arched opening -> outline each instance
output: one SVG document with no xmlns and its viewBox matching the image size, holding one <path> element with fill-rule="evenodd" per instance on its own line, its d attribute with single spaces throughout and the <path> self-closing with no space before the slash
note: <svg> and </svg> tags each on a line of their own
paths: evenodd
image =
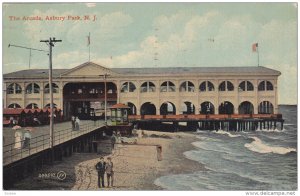
<svg viewBox="0 0 300 196">
<path fill-rule="evenodd" d="M 32 84 L 28 84 L 26 88 L 26 94 L 39 93 L 40 92 L 40 88 L 38 84 L 34 83 L 30 83 Z"/>
<path fill-rule="evenodd" d="M 193 83 L 189 81 L 183 81 L 185 82 L 181 83 L 179 90 L 181 92 L 193 92 L 195 91 L 195 87 Z"/>
<path fill-rule="evenodd" d="M 156 115 L 156 109 L 155 105 L 149 102 L 144 103 L 141 107 L 140 114 L 143 115 Z"/>
<path fill-rule="evenodd" d="M 81 119 L 91 119 L 100 118 L 104 117 L 105 113 L 105 93 L 107 100 L 107 115 L 108 117 L 110 112 L 109 108 L 117 103 L 117 86 L 112 82 L 106 82 L 106 94 L 105 91 L 105 82 L 83 82 L 81 83 L 69 83 L 64 86 L 63 91 L 63 101 L 64 101 L 63 105 L 64 117 L 69 120 L 73 116 L 77 116 Z"/>
<path fill-rule="evenodd" d="M 219 107 L 219 114 L 234 114 L 234 107 L 232 103 L 227 101 L 226 101 L 222 103 L 221 103 Z"/>
<path fill-rule="evenodd" d="M 12 108 L 14 109 L 18 108 L 22 108 L 21 107 L 20 105 L 16 103 L 13 103 L 9 105 L 8 108 Z"/>
<path fill-rule="evenodd" d="M 128 101 L 127 105 L 130 109 L 129 108 L 128 115 L 136 115 L 137 111 L 136 113 L 136 107 L 133 103 L 129 102 Z"/>
<path fill-rule="evenodd" d="M 32 104 L 28 104 L 26 107 L 26 109 L 38 109 L 38 105 L 35 103 L 30 103 Z"/>
<path fill-rule="evenodd" d="M 121 92 L 123 93 L 130 92 L 134 92 L 136 90 L 136 86 L 131 82 L 126 82 L 122 84 L 121 88 Z"/>
<path fill-rule="evenodd" d="M 233 91 L 234 89 L 234 88 L 233 84 L 229 81 L 224 81 L 220 83 L 219 87 L 219 91 Z"/>
<path fill-rule="evenodd" d="M 200 106 L 200 114 L 213 114 L 215 113 L 215 109 L 213 104 L 211 102 L 205 101 L 207 102 L 203 102 Z"/>
<path fill-rule="evenodd" d="M 272 91 L 273 89 L 273 84 L 269 81 L 261 81 L 258 86 L 258 91 Z"/>
<path fill-rule="evenodd" d="M 57 84 L 53 83 L 52 82 L 52 87 L 53 93 L 58 93 L 59 92 L 59 88 Z M 50 93 L 49 83 L 45 85 L 44 93 L 45 92 L 46 93 Z"/>
<path fill-rule="evenodd" d="M 162 104 L 160 108 L 160 115 L 175 115 L 176 113 L 176 109 L 175 105 L 171 102 L 166 102 Z"/>
<path fill-rule="evenodd" d="M 144 82 L 141 86 L 140 92 L 142 93 L 147 92 L 155 92 L 155 87 L 154 83 L 147 81 L 149 82 Z"/>
<path fill-rule="evenodd" d="M 22 89 L 20 85 L 16 83 L 14 83 L 10 84 L 7 88 L 7 94 L 21 94 L 22 93 Z"/>
<path fill-rule="evenodd" d="M 199 87 L 199 91 L 201 92 L 210 91 L 214 91 L 214 86 L 212 82 L 208 81 L 205 81 L 201 83 Z"/>
<path fill-rule="evenodd" d="M 183 103 L 182 106 L 182 114 L 195 114 L 195 105 L 192 103 L 187 101 Z"/>
<path fill-rule="evenodd" d="M 44 108 L 50 108 L 50 103 L 49 103 L 45 105 Z M 57 108 L 57 104 L 53 103 L 53 108 Z"/>
<path fill-rule="evenodd" d="M 246 101 L 242 102 L 239 106 L 239 114 L 254 114 L 254 107 L 252 103 L 248 101 Z"/>
<path fill-rule="evenodd" d="M 175 92 L 175 88 L 176 90 L 174 83 L 173 83 L 170 81 L 166 81 L 162 83 L 160 87 L 160 92 Z"/>
<path fill-rule="evenodd" d="M 239 91 L 253 91 L 254 89 L 254 87 L 252 83 L 248 81 L 244 81 L 240 83 L 239 86 Z"/>
<path fill-rule="evenodd" d="M 273 104 L 271 102 L 267 101 L 264 101 L 260 103 L 258 107 L 258 113 L 261 114 L 273 114 L 274 112 Z"/>
</svg>

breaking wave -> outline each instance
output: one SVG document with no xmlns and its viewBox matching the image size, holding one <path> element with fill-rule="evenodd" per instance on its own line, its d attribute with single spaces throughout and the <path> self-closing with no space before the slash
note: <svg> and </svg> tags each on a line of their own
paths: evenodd
<svg viewBox="0 0 300 196">
<path fill-rule="evenodd" d="M 292 152 L 296 152 L 296 149 L 292 148 L 281 147 L 271 146 L 268 145 L 262 142 L 259 138 L 255 137 L 250 137 L 255 141 L 253 141 L 250 143 L 246 143 L 244 146 L 250 150 L 254 152 L 263 153 L 268 153 L 283 154 L 281 155 L 286 154 Z"/>
<path fill-rule="evenodd" d="M 217 130 L 219 131 L 211 131 L 214 133 L 225 135 L 227 135 L 232 138 L 241 137 L 243 136 L 239 135 L 232 134 L 229 132 L 221 130 Z"/>
</svg>

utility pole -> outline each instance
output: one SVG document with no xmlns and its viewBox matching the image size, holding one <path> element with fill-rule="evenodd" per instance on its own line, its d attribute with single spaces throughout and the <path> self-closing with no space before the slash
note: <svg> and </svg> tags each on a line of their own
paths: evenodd
<svg viewBox="0 0 300 196">
<path fill-rule="evenodd" d="M 107 85 L 106 80 L 107 74 L 104 74 L 104 78 L 105 88 L 105 125 L 107 125 Z"/>
<path fill-rule="evenodd" d="M 105 77 L 104 78 L 104 97 L 105 95 L 104 100 L 105 103 L 104 107 L 105 125 L 107 125 L 107 79 L 106 81 L 107 77 L 108 76 L 110 75 L 106 73 L 102 75 L 98 75 L 101 76 Z"/>
<path fill-rule="evenodd" d="M 54 47 L 54 43 L 58 42 L 62 42 L 62 40 L 57 40 L 53 37 L 54 38 L 49 38 L 49 40 L 40 40 L 40 42 L 45 42 L 48 46 L 49 44 L 49 80 L 50 98 L 50 142 L 51 158 L 52 164 L 54 160 L 54 153 L 53 149 L 54 143 L 54 131 L 53 122 L 54 118 L 53 113 L 53 95 L 52 78 L 52 47 Z"/>
</svg>

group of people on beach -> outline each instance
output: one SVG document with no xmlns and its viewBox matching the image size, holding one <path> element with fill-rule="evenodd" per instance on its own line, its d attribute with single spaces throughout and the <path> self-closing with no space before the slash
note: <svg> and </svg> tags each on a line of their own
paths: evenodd
<svg viewBox="0 0 300 196">
<path fill-rule="evenodd" d="M 95 166 L 98 173 L 98 187 L 101 188 L 101 187 L 104 188 L 105 186 L 105 182 L 104 177 L 106 172 L 107 180 L 107 187 L 113 187 L 114 177 L 113 163 L 110 156 L 107 158 L 107 162 L 105 162 L 103 157 L 100 157 L 100 161 Z"/>
<path fill-rule="evenodd" d="M 77 117 L 73 116 L 71 117 L 72 129 L 74 131 L 79 131 L 80 129 L 79 125 L 80 127 L 80 119 Z"/>
</svg>

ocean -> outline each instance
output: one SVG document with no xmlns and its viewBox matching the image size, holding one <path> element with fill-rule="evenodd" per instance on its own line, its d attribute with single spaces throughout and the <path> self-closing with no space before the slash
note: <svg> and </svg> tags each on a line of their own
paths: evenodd
<svg viewBox="0 0 300 196">
<path fill-rule="evenodd" d="M 215 131 L 197 131 L 195 136 L 199 141 L 192 143 L 196 149 L 182 153 L 186 158 L 197 161 L 205 166 L 206 170 L 187 174 L 182 174 L 163 176 L 155 180 L 155 184 L 167 190 L 213 190 L 217 191 L 252 190 L 270 190 L 279 191 L 297 190 L 297 106 L 291 106 L 283 105 L 279 107 L 279 112 L 282 113 L 285 120 L 283 130 L 258 130 L 254 132 L 226 132 L 221 130 L 217 132 Z"/>
</svg>

